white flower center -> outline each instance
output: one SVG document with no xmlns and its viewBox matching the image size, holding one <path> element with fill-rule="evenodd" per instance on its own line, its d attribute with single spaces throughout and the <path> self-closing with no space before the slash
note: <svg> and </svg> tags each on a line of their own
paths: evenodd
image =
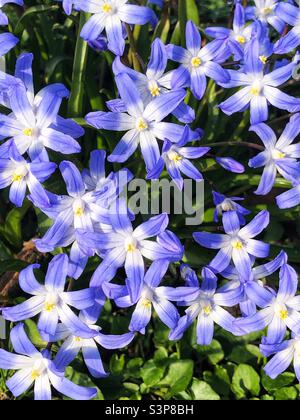
<svg viewBox="0 0 300 420">
<path fill-rule="evenodd" d="M 235 206 L 233 202 L 229 199 L 225 199 L 220 205 L 221 208 L 223 212 L 231 211 L 235 210 Z"/>
<path fill-rule="evenodd" d="M 168 157 L 171 161 L 175 163 L 175 164 L 181 161 L 182 160 L 182 156 L 177 152 L 174 150 L 172 150 L 168 152 Z"/>
<path fill-rule="evenodd" d="M 286 154 L 283 152 L 277 149 L 273 149 L 275 150 L 272 150 L 272 157 L 274 160 L 283 159 L 286 157 Z"/>
<path fill-rule="evenodd" d="M 199 68 L 201 66 L 202 62 L 202 61 L 200 57 L 193 57 L 191 60 L 191 64 L 192 68 Z"/>
<path fill-rule="evenodd" d="M 36 359 L 36 360 L 33 364 L 31 373 L 31 377 L 34 381 L 44 374 L 47 369 L 47 367 L 45 359 L 41 356 L 37 356 Z"/>
<path fill-rule="evenodd" d="M 243 250 L 244 249 L 244 245 L 243 240 L 238 237 L 236 238 L 234 238 L 231 242 L 232 247 L 236 250 L 239 251 Z"/>
<path fill-rule="evenodd" d="M 23 180 L 23 179 L 28 173 L 27 165 L 25 164 L 24 164 L 15 168 L 14 172 L 12 176 L 12 182 L 19 182 Z"/>
<path fill-rule="evenodd" d="M 56 293 L 50 292 L 47 296 L 45 301 L 44 308 L 45 311 L 50 312 L 54 311 L 57 305 L 59 298 L 58 294 Z"/>
<path fill-rule="evenodd" d="M 131 237 L 130 237 L 125 240 L 125 244 L 124 244 L 126 252 L 132 252 L 136 251 L 136 250 L 138 246 L 138 242 L 135 238 Z"/>
<path fill-rule="evenodd" d="M 115 13 L 115 7 L 109 2 L 105 2 L 102 6 L 102 12 L 108 15 L 112 15 L 111 14 Z"/>
<path fill-rule="evenodd" d="M 148 88 L 150 92 L 152 97 L 156 97 L 160 95 L 161 90 L 159 86 L 158 87 L 158 83 L 154 80 L 152 81 L 150 81 L 148 85 Z"/>
<path fill-rule="evenodd" d="M 274 308 L 275 312 L 275 313 L 280 319 L 284 321 L 288 317 L 289 313 L 286 306 L 285 305 L 280 303 L 276 303 Z"/>
<path fill-rule="evenodd" d="M 264 86 L 261 80 L 258 80 L 253 83 L 250 91 L 253 96 L 258 96 L 260 95 L 262 91 Z"/>
<path fill-rule="evenodd" d="M 141 117 L 137 119 L 136 124 L 136 129 L 141 132 L 147 130 L 149 127 L 148 122 L 143 118 Z"/>
<path fill-rule="evenodd" d="M 73 209 L 75 218 L 76 217 L 82 217 L 84 215 L 85 207 L 85 203 L 82 199 L 78 198 L 76 198 L 73 203 Z"/>
</svg>

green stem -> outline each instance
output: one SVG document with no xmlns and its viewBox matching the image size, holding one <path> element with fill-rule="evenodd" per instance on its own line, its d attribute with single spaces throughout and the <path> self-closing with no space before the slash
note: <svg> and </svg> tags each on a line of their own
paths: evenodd
<svg viewBox="0 0 300 420">
<path fill-rule="evenodd" d="M 75 53 L 73 69 L 72 80 L 71 94 L 69 102 L 68 113 L 69 117 L 81 117 L 83 112 L 84 81 L 85 77 L 85 70 L 87 61 L 88 51 L 88 43 L 81 38 L 80 33 L 82 28 L 89 18 L 89 14 L 81 12 Z"/>
<path fill-rule="evenodd" d="M 126 29 L 128 37 L 128 39 L 130 47 L 130 52 L 132 56 L 132 61 L 134 69 L 135 70 L 139 72 L 142 72 L 143 65 L 142 60 L 137 51 L 135 40 L 133 33 L 130 27 L 130 25 L 126 24 Z"/>
</svg>

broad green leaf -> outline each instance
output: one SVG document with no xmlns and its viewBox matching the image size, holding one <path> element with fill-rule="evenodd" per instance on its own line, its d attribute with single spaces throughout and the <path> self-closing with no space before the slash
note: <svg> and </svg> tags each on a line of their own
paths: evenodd
<svg viewBox="0 0 300 420">
<path fill-rule="evenodd" d="M 159 382 L 158 386 L 166 386 L 170 388 L 166 396 L 167 399 L 173 396 L 178 393 L 186 390 L 188 386 L 192 379 L 193 373 L 194 364 L 192 360 L 179 360 L 181 361 L 176 361 L 170 364 L 167 375 Z"/>
<path fill-rule="evenodd" d="M 215 338 L 209 346 L 200 346 L 196 345 L 195 347 L 203 357 L 207 357 L 210 363 L 215 365 L 219 363 L 224 357 L 224 353 L 221 345 Z"/>
<path fill-rule="evenodd" d="M 298 396 L 298 391 L 296 387 L 284 387 L 275 391 L 274 396 L 276 401 L 277 400 L 296 400 Z"/>
<path fill-rule="evenodd" d="M 260 352 L 258 347 L 251 344 L 248 344 L 244 346 L 237 346 L 232 349 L 232 351 L 228 357 L 228 360 L 232 361 L 238 364 L 243 363 L 257 363 L 257 359 L 258 361 L 262 356 Z"/>
<path fill-rule="evenodd" d="M 194 400 L 220 400 L 220 398 L 218 394 L 212 389 L 210 385 L 203 381 L 199 381 L 198 379 L 194 378 L 193 377 L 192 387 L 191 385 L 191 390 L 193 397 Z"/>
<path fill-rule="evenodd" d="M 233 376 L 232 383 L 232 390 L 238 399 L 246 398 L 249 392 L 253 396 L 258 396 L 260 391 L 260 378 L 256 371 L 250 366 L 245 364 L 240 364 L 236 369 Z"/>
<path fill-rule="evenodd" d="M 145 363 L 145 365 L 141 368 L 140 373 L 142 378 L 145 384 L 149 387 L 151 387 L 155 385 L 163 378 L 164 374 L 165 368 L 159 367 L 158 368 L 154 360 L 150 360 Z"/>
<path fill-rule="evenodd" d="M 110 362 L 110 370 L 112 373 L 117 375 L 123 372 L 125 364 L 125 356 L 123 353 L 120 357 L 116 354 L 115 354 L 111 357 Z"/>
<path fill-rule="evenodd" d="M 229 396 L 231 389 L 231 383 L 230 378 L 226 369 L 223 367 L 216 365 L 218 366 L 215 366 L 214 372 L 208 371 L 203 372 L 203 376 L 205 380 L 219 395 L 228 396 Z"/>
<path fill-rule="evenodd" d="M 266 391 L 270 392 L 275 391 L 283 387 L 285 387 L 291 384 L 295 381 L 295 377 L 294 373 L 289 372 L 285 372 L 277 377 L 276 379 L 272 379 L 265 374 L 263 370 L 262 369 L 261 377 L 261 381 L 262 385 Z"/>
</svg>

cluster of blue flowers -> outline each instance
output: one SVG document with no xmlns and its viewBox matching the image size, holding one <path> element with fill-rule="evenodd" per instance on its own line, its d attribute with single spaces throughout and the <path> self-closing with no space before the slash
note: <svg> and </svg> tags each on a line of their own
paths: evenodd
<svg viewBox="0 0 300 420">
<path fill-rule="evenodd" d="M 263 356 L 274 355 L 264 369 L 273 379 L 293 363 L 300 382 L 300 298 L 297 294 L 298 279 L 284 252 L 265 264 L 257 265 L 256 258 L 269 258 L 269 245 L 255 238 L 269 225 L 269 213 L 264 210 L 247 222 L 250 211 L 238 203 L 243 198 L 226 196 L 214 191 L 215 222 L 222 218 L 224 234 L 194 232 L 194 240 L 203 247 L 217 250 L 216 257 L 201 271 L 201 281 L 189 265 L 181 264 L 182 287 L 168 287 L 163 283 L 170 264 L 183 261 L 184 249 L 176 235 L 168 229 L 168 214 L 157 215 L 138 226 L 121 193 L 133 176 L 126 168 L 117 173 L 105 173 L 106 153 L 102 149 L 91 152 L 89 168 L 80 172 L 73 162 L 62 160 L 58 168 L 66 185 L 67 195 L 58 195 L 46 190 L 43 184 L 57 169 L 57 165 L 50 161 L 48 149 L 65 155 L 81 152 L 79 140 L 85 132 L 73 119 L 64 119 L 59 114 L 60 105 L 70 94 L 62 84 L 53 84 L 34 94 L 31 53 L 24 53 L 18 57 L 14 76 L 0 71 L 0 102 L 9 112 L 0 115 L 0 134 L 3 141 L 0 147 L 0 188 L 9 188 L 9 201 L 20 207 L 26 197 L 53 222 L 44 236 L 34 242 L 40 252 L 52 252 L 58 248 L 70 249 L 69 255 L 62 253 L 51 258 L 43 285 L 35 277 L 36 264 L 29 266 L 20 273 L 19 283 L 22 290 L 31 297 L 21 304 L 2 309 L 2 317 L 18 324 L 10 331 L 14 354 L 0 348 L 0 369 L 18 370 L 7 382 L 7 386 L 16 398 L 34 386 L 35 399 L 51 400 L 51 386 L 64 395 L 76 399 L 89 399 L 95 397 L 97 390 L 76 385 L 65 378 L 65 370 L 80 352 L 91 375 L 99 379 L 106 376 L 99 349 L 120 349 L 131 343 L 137 333 L 145 334 L 153 310 L 170 331 L 170 340 L 179 340 L 188 327 L 196 320 L 198 345 L 209 345 L 214 337 L 214 323 L 237 336 L 268 328 L 260 346 Z M 180 190 L 184 188 L 183 176 L 200 182 L 204 177 L 190 160 L 202 158 L 211 148 L 195 146 L 203 134 L 201 129 L 192 130 L 189 126 L 195 119 L 195 111 L 185 103 L 188 88 L 198 101 L 204 96 L 209 78 L 224 89 L 240 88 L 218 107 L 228 115 L 250 108 L 251 128 L 264 143 L 260 153 L 249 161 L 249 168 L 264 168 L 256 195 L 267 195 L 271 190 L 278 174 L 290 182 L 291 188 L 276 198 L 279 208 L 289 208 L 300 204 L 300 145 L 294 142 L 300 132 L 300 99 L 288 95 L 279 89 L 292 77 L 300 60 L 299 53 L 293 52 L 300 44 L 300 9 L 291 3 L 272 0 L 255 0 L 255 6 L 245 8 L 237 0 L 232 28 L 210 27 L 206 29 L 207 41 L 204 45 L 196 25 L 190 20 L 186 27 L 186 48 L 164 44 L 159 38 L 153 42 L 148 66 L 143 74 L 125 66 L 121 59 L 126 46 L 126 26 L 150 24 L 155 27 L 158 19 L 150 6 L 140 6 L 125 0 L 63 0 L 64 12 L 81 11 L 93 14 L 82 29 L 81 36 L 93 48 L 111 50 L 116 56 L 112 67 L 119 97 L 106 103 L 110 112 L 91 112 L 84 119 L 95 129 L 123 132 L 121 139 L 107 160 L 124 164 L 140 147 L 146 168 L 147 179 L 158 179 L 165 168 Z M 134 308 L 128 331 L 121 335 L 104 335 L 98 325 L 104 303 L 109 298 L 120 308 Z M 293 113 L 279 140 L 268 125 L 269 105 Z M 70 279 L 79 279 L 90 258 L 96 255 L 102 260 L 91 278 L 89 288 L 72 292 Z M 30 342 L 20 322 L 37 316 L 40 335 L 49 346 L 40 353 Z M 231 172 L 242 173 L 245 167 L 230 157 L 217 157 L 216 162 Z M 12 34 L 5 33 L 0 36 L 0 55 L 6 54 L 18 41 Z M 123 284 L 112 282 L 123 267 L 126 275 Z M 269 276 L 278 276 L 279 286 L 277 291 L 267 280 Z M 180 64 L 175 70 L 166 71 L 168 59 Z M 61 344 L 54 360 L 51 353 L 52 343 Z M 1 11 L 0 24 L 7 25 L 7 16 Z M 176 116 L 178 123 L 166 121 L 169 115 Z M 160 8 L 164 1 L 148 1 Z M 238 309 L 241 316 L 237 318 L 232 308 Z M 179 311 L 181 307 L 187 308 L 183 317 Z M 286 341 L 287 330 L 291 332 L 291 339 Z M 22 6 L 23 1 L 9 1 Z"/>
</svg>

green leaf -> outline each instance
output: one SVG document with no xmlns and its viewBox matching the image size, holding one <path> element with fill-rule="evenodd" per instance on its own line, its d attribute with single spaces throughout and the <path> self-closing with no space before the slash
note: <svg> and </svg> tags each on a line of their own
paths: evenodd
<svg viewBox="0 0 300 420">
<path fill-rule="evenodd" d="M 144 360 L 143 359 L 139 357 L 140 358 L 134 358 L 130 360 L 127 364 L 125 374 L 126 377 L 136 378 L 140 378 L 141 376 L 141 374 L 140 369 L 144 362 Z"/>
<path fill-rule="evenodd" d="M 36 14 L 44 13 L 58 10 L 60 6 L 54 5 L 50 6 L 42 5 L 37 5 L 27 9 L 22 15 L 17 24 L 14 30 L 14 34 L 16 35 L 20 35 L 23 30 L 24 26 L 23 26 L 25 21 L 33 15 Z"/>
<path fill-rule="evenodd" d="M 163 378 L 165 369 L 160 367 L 157 367 L 154 360 L 150 360 L 145 363 L 145 365 L 140 369 L 141 376 L 145 384 L 149 387 L 151 387 L 155 385 Z"/>
<path fill-rule="evenodd" d="M 191 387 L 191 391 L 193 395 L 193 399 L 196 400 L 220 400 L 220 398 L 218 394 L 212 389 L 210 385 L 203 381 L 201 381 L 195 378 L 193 378 L 192 386 Z"/>
<path fill-rule="evenodd" d="M 196 345 L 195 347 L 203 357 L 207 357 L 210 363 L 214 365 L 218 364 L 224 357 L 224 353 L 221 345 L 215 338 L 209 346 L 202 346 Z"/>
<path fill-rule="evenodd" d="M 8 272 L 19 272 L 28 266 L 29 264 L 23 261 L 15 259 L 10 259 L 8 260 L 4 260 L 0 262 L 0 274 Z"/>
<path fill-rule="evenodd" d="M 116 354 L 115 354 L 111 357 L 110 362 L 110 369 L 111 373 L 117 375 L 123 372 L 125 364 L 125 356 L 123 353 L 120 357 Z"/>
<path fill-rule="evenodd" d="M 166 399 L 168 399 L 180 392 L 185 391 L 192 380 L 194 364 L 192 360 L 179 360 L 181 361 L 176 361 L 170 364 L 167 375 L 159 382 L 158 386 L 165 386 L 169 387 L 169 391 L 166 396 Z"/>
<path fill-rule="evenodd" d="M 229 375 L 227 371 L 224 367 L 219 366 L 215 366 L 214 372 L 206 371 L 202 374 L 206 382 L 219 394 L 225 396 L 229 396 L 231 389 L 231 381 Z"/>
<path fill-rule="evenodd" d="M 246 398 L 248 391 L 253 396 L 258 396 L 260 392 L 260 378 L 256 371 L 250 366 L 245 364 L 240 364 L 235 370 L 232 381 L 232 390 L 238 399 Z"/>
<path fill-rule="evenodd" d="M 228 357 L 228 361 L 229 360 L 238 364 L 243 363 L 257 363 L 257 359 L 258 361 L 262 356 L 258 347 L 251 344 L 248 344 L 244 346 L 238 346 L 234 347 L 232 351 Z"/>
<path fill-rule="evenodd" d="M 261 377 L 261 381 L 262 385 L 266 391 L 270 392 L 275 391 L 283 387 L 285 387 L 291 384 L 295 381 L 295 376 L 294 374 L 290 372 L 286 372 L 280 375 L 275 379 L 271 379 L 270 377 L 266 375 L 264 371 L 262 369 Z"/>
<path fill-rule="evenodd" d="M 10 211 L 7 216 L 4 225 L 0 226 L 0 234 L 11 244 L 16 248 L 20 248 L 23 244 L 22 233 L 22 221 L 30 206 L 30 203 L 26 200 L 22 208 L 15 208 Z"/>
<path fill-rule="evenodd" d="M 296 400 L 298 396 L 298 392 L 296 387 L 284 387 L 282 388 L 277 390 L 274 394 L 275 400 Z"/>
</svg>

